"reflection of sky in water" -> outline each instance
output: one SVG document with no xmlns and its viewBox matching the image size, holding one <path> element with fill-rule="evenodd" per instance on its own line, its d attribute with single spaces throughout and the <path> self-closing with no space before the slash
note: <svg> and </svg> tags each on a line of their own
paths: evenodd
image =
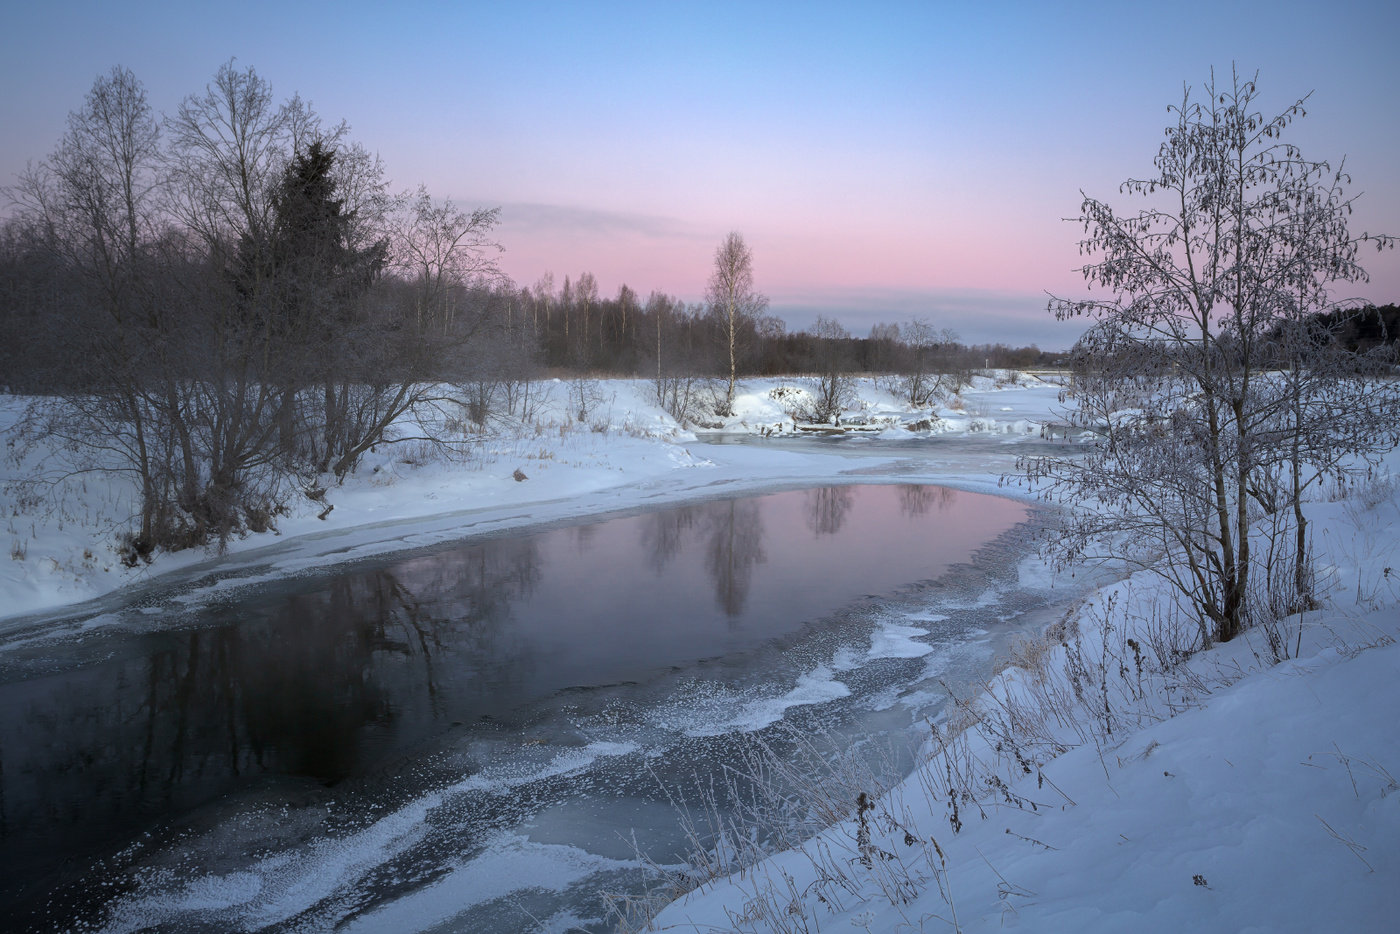
<svg viewBox="0 0 1400 934">
<path fill-rule="evenodd" d="M 546 533 L 537 537 L 540 573 L 534 589 L 510 605 L 510 639 L 530 645 L 535 662 L 531 684 L 537 690 L 604 683 L 642 676 L 654 669 L 747 650 L 832 612 L 863 595 L 885 593 L 913 581 L 934 577 L 1025 517 L 1025 508 L 1008 500 L 929 488 L 855 486 L 784 493 L 755 499 L 723 501 L 611 521 L 582 529 Z M 472 559 L 470 550 L 423 558 L 437 575 L 440 563 Z M 431 611 L 451 618 L 453 595 L 445 595 Z M 404 581 L 416 579 L 413 561 L 401 569 Z"/>
<path fill-rule="evenodd" d="M 163 814 L 178 813 L 267 775 L 333 781 L 398 762 L 457 724 L 499 719 L 565 689 L 648 679 L 707 658 L 738 657 L 862 598 L 937 576 L 1025 517 L 1025 508 L 1008 500 L 929 487 L 849 486 L 709 503 L 457 547 L 386 563 L 382 568 L 280 582 L 203 613 L 198 630 L 96 635 L 113 649 L 102 661 L 0 686 L 0 785 L 0 892 L 104 841 L 119 842 Z"/>
</svg>

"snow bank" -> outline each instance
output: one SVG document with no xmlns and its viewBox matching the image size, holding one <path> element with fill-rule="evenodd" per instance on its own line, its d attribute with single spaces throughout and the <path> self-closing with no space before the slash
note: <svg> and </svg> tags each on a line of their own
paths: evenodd
<svg viewBox="0 0 1400 934">
<path fill-rule="evenodd" d="M 1137 575 L 1099 593 L 1075 616 L 1012 652 L 1015 663 L 935 726 L 921 768 L 862 812 L 851 789 L 852 817 L 801 846 L 692 892 L 659 913 L 655 931 L 945 930 L 976 931 L 1021 927 L 1035 932 L 1391 930 L 1400 906 L 1400 733 L 1393 718 L 1400 707 L 1400 585 L 1400 509 L 1396 485 L 1384 480 L 1341 501 L 1309 504 L 1322 578 L 1331 583 L 1326 607 L 1286 621 L 1297 656 L 1276 664 L 1260 630 L 1174 665 L 1157 664 L 1170 595 L 1153 576 Z"/>
<path fill-rule="evenodd" d="M 680 425 L 656 404 L 652 384 L 644 380 L 600 380 L 588 388 L 592 401 L 584 422 L 570 412 L 571 385 L 554 380 L 533 424 L 499 429 L 481 441 L 469 461 L 448 462 L 414 445 L 384 445 L 339 486 L 325 476 L 326 502 L 313 502 L 291 490 L 287 500 L 290 515 L 276 519 L 276 530 L 232 539 L 224 554 L 196 549 L 157 555 L 152 564 L 128 568 L 119 561 L 117 537 L 136 513 L 136 489 L 126 476 L 89 474 L 56 485 L 40 499 L 22 498 L 12 482 L 35 468 L 35 459 L 0 467 L 0 502 L 9 561 L 0 554 L 0 619 L 51 610 L 111 593 L 206 575 L 239 563 L 264 570 L 221 585 L 231 587 L 328 564 L 488 531 L 686 498 L 837 479 L 850 464 L 823 454 L 697 443 L 697 434 L 709 439 L 798 434 L 775 389 L 807 386 L 803 379 L 741 381 L 733 417 L 710 421 L 711 429 Z M 1014 437 L 1032 437 L 1056 405 L 1056 387 L 998 386 L 988 379 L 937 409 L 914 409 L 864 378 L 848 418 L 866 436 L 946 440 L 991 431 Z M 922 474 L 922 479 L 970 479 L 976 489 L 993 489 L 1005 461 L 968 472 L 943 468 Z M 0 433 L 15 425 L 26 403 L 22 398 L 0 396 Z M 518 468 L 528 479 L 514 480 Z"/>
</svg>

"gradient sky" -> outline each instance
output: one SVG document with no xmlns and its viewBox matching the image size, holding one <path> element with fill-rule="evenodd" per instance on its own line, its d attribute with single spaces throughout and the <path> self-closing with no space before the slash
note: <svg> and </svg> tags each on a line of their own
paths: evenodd
<svg viewBox="0 0 1400 934">
<path fill-rule="evenodd" d="M 592 271 L 606 294 L 625 282 L 643 294 L 654 288 L 699 300 L 717 243 L 731 228 L 741 231 L 754 249 L 757 284 L 793 329 L 826 312 L 862 335 L 874 322 L 922 316 L 969 339 L 1066 348 L 1082 326 L 1057 324 L 1045 311 L 1046 294 L 1079 295 L 1076 213 L 1081 191 L 1110 200 L 1125 177 L 1146 175 L 1183 82 L 1200 85 L 1212 68 L 1258 73 L 1264 108 L 1280 109 L 1310 91 L 1309 114 L 1289 136 L 1310 158 L 1345 159 L 1360 198 L 1352 229 L 1400 233 L 1400 56 L 1400 3 L 705 3 L 325 3 L 8 3 L 0 11 L 0 184 L 52 148 L 96 76 L 121 63 L 141 77 L 156 110 L 170 112 L 232 56 L 270 80 L 279 97 L 298 92 L 329 120 L 348 120 L 354 137 L 383 156 L 397 188 L 419 184 L 469 206 L 501 206 L 504 270 L 519 283 Z M 1349 292 L 1381 303 L 1400 301 L 1400 251 L 1366 256 L 1373 281 Z"/>
</svg>

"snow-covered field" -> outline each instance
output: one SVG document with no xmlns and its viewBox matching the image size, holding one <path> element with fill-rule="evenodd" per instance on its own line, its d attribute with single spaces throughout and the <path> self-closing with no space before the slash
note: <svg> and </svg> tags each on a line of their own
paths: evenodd
<svg viewBox="0 0 1400 934">
<path fill-rule="evenodd" d="M 1283 622 L 1290 658 L 1276 663 L 1261 631 L 1176 664 L 1159 664 L 1167 597 L 1156 580 L 1139 574 L 1098 593 L 1059 628 L 1021 646 L 980 697 L 969 698 L 930 731 L 925 765 L 858 814 L 852 788 L 851 817 L 807 844 L 688 893 L 655 918 L 654 929 L 682 931 L 967 931 L 1018 927 L 1032 931 L 1392 931 L 1400 914 L 1400 643 L 1400 485 L 1400 457 L 1393 452 L 1377 482 L 1309 503 L 1319 574 L 1328 594 L 1321 609 Z M 907 429 L 925 417 L 868 382 L 861 384 L 860 434 L 838 440 L 799 437 L 773 390 L 793 380 L 748 381 L 724 430 L 683 430 L 650 401 L 647 382 L 600 383 L 604 400 L 584 424 L 566 418 L 561 397 L 536 431 L 490 442 L 475 463 L 413 462 L 391 448 L 327 495 L 335 510 L 318 520 L 321 504 L 298 502 L 273 533 L 234 540 L 225 554 L 161 554 L 150 567 L 124 569 L 110 544 L 130 508 L 130 490 L 90 479 L 71 484 L 56 502 L 32 507 L 6 501 L 11 557 L 0 574 L 0 630 L 28 634 L 72 603 L 118 599 L 156 584 L 197 600 L 202 592 L 471 535 L 731 494 L 844 482 L 938 482 L 987 493 L 1055 417 L 1059 388 L 1032 380 L 1009 386 L 983 378 L 950 406 L 940 406 L 932 428 Z M 871 651 L 916 651 L 917 645 L 895 627 Z M 10 399 L 2 417 L 12 421 L 19 405 Z"/>
</svg>

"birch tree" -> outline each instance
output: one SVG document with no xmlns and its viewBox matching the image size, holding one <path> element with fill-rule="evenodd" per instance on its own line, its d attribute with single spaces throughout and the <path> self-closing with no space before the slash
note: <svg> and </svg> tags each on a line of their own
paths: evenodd
<svg viewBox="0 0 1400 934">
<path fill-rule="evenodd" d="M 767 307 L 768 299 L 756 291 L 754 284 L 752 251 L 739 232 L 733 231 L 727 235 L 715 252 L 714 266 L 707 288 L 707 300 L 720 325 L 720 333 L 728 364 L 728 380 L 724 398 L 717 406 L 717 414 L 725 416 L 732 414 L 738 364 L 747 334 L 753 322 Z"/>
<path fill-rule="evenodd" d="M 1357 255 L 1363 245 L 1392 246 L 1391 238 L 1350 235 L 1344 172 L 1308 158 L 1282 137 L 1304 112 L 1304 98 L 1270 118 L 1258 111 L 1256 83 L 1234 75 L 1228 83 L 1207 82 L 1199 98 L 1187 87 L 1148 177 L 1124 182 L 1119 193 L 1147 202 L 1139 211 L 1121 213 L 1104 201 L 1086 195 L 1081 205 L 1082 253 L 1095 258 L 1081 269 L 1088 287 L 1107 293 L 1102 297 L 1051 300 L 1049 310 L 1062 319 L 1089 317 L 1096 322 L 1076 348 L 1073 422 L 1101 436 L 1082 456 L 1023 458 L 1022 468 L 1046 495 L 1077 507 L 1055 545 L 1066 561 L 1108 554 L 1170 579 L 1200 621 L 1202 644 L 1232 639 L 1249 625 L 1259 607 L 1256 567 L 1262 560 L 1264 581 L 1276 578 L 1271 563 L 1291 557 L 1305 563 L 1305 541 L 1296 541 L 1299 554 L 1254 553 L 1257 525 L 1266 514 L 1278 528 L 1279 505 L 1301 496 L 1301 481 L 1278 482 L 1324 468 L 1309 451 L 1346 449 L 1354 458 L 1374 457 L 1390 440 L 1334 406 L 1324 408 L 1318 384 L 1288 383 L 1266 368 L 1281 362 L 1269 339 L 1281 323 L 1332 309 L 1337 285 L 1365 280 Z M 1390 388 L 1375 387 L 1374 403 L 1395 412 Z M 1320 444 L 1308 434 L 1325 428 L 1330 440 Z M 1297 368 L 1317 364 L 1298 355 Z"/>
</svg>

